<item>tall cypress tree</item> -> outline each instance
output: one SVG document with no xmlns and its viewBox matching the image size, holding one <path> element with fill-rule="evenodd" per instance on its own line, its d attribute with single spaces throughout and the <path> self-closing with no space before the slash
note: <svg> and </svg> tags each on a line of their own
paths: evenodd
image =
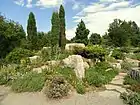
<svg viewBox="0 0 140 105">
<path fill-rule="evenodd" d="M 66 40 L 65 27 L 65 11 L 63 6 L 61 4 L 59 11 L 60 27 L 60 31 L 59 42 L 59 48 L 60 46 L 63 51 L 64 49 L 66 44 Z"/>
<path fill-rule="evenodd" d="M 52 25 L 51 34 L 51 45 L 54 46 L 59 44 L 59 40 L 60 28 L 59 16 L 58 12 L 53 12 L 51 21 Z"/>
<path fill-rule="evenodd" d="M 29 15 L 28 24 L 27 24 L 27 34 L 29 35 L 27 36 L 28 41 L 31 43 L 31 46 L 32 48 L 31 49 L 34 49 L 36 45 L 35 45 L 37 40 L 37 27 L 36 27 L 36 20 L 35 20 L 35 17 L 34 14 L 31 11 Z M 34 47 L 34 48 L 33 47 Z"/>
</svg>

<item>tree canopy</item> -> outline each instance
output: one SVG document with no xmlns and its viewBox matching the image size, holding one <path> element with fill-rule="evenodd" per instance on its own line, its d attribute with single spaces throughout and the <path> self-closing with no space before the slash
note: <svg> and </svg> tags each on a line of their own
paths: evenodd
<svg viewBox="0 0 140 105">
<path fill-rule="evenodd" d="M 78 43 L 84 43 L 86 46 L 88 43 L 88 36 L 90 31 L 87 29 L 83 20 L 81 20 L 81 21 L 77 26 L 76 32 L 76 36 L 71 40 Z"/>
</svg>

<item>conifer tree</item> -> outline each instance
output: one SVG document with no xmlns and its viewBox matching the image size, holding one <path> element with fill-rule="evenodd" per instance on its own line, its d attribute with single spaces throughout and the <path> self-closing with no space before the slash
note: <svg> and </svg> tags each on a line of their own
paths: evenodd
<svg viewBox="0 0 140 105">
<path fill-rule="evenodd" d="M 59 16 L 58 12 L 53 12 L 51 21 L 52 25 L 51 34 L 51 45 L 54 46 L 59 44 L 59 40 L 60 28 Z"/>
<path fill-rule="evenodd" d="M 60 46 L 63 51 L 64 49 L 66 44 L 66 40 L 65 27 L 66 23 L 65 25 L 65 11 L 63 6 L 61 4 L 59 11 L 60 27 L 60 31 L 59 42 L 59 48 Z"/>
<path fill-rule="evenodd" d="M 81 21 L 78 25 L 77 29 L 76 30 L 76 35 L 73 39 L 74 42 L 80 43 L 84 43 L 86 46 L 88 43 L 88 36 L 90 31 L 87 29 L 86 28 L 85 24 L 82 19 Z"/>
<path fill-rule="evenodd" d="M 31 49 L 33 49 L 35 48 L 36 45 L 35 45 L 37 41 L 37 30 L 35 17 L 33 13 L 31 12 L 30 12 L 27 26 L 27 34 L 28 34 L 27 38 L 28 40 L 31 44 Z M 34 48 L 33 48 L 33 47 L 34 47 Z"/>
</svg>

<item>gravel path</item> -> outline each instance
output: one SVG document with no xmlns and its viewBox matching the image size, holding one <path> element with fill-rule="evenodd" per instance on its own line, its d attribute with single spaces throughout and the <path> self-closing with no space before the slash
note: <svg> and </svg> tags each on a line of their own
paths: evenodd
<svg viewBox="0 0 140 105">
<path fill-rule="evenodd" d="M 0 105 L 124 105 L 122 101 L 119 97 L 120 93 L 116 91 L 114 91 L 114 89 L 118 90 L 122 90 L 120 91 L 122 92 L 126 90 L 120 86 L 115 86 L 120 84 L 122 85 L 124 75 L 120 74 L 119 75 L 115 77 L 111 83 L 112 84 L 106 85 L 107 90 L 99 92 L 91 92 L 87 93 L 84 95 L 80 95 L 76 93 L 71 94 L 70 96 L 66 97 L 63 99 L 57 100 L 53 100 L 47 99 L 45 95 L 41 92 L 29 93 L 13 93 L 9 91 L 9 89 L 2 87 L 0 87 L 0 93 L 4 94 L 2 95 L 6 94 L 1 100 Z M 9 94 L 6 93 L 10 92 L 9 93 Z"/>
</svg>

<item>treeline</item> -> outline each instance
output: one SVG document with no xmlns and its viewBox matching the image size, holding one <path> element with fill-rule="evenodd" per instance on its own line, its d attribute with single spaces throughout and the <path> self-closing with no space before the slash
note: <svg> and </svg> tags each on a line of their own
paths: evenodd
<svg viewBox="0 0 140 105">
<path fill-rule="evenodd" d="M 38 50 L 42 48 L 44 46 L 52 46 L 50 47 L 59 46 L 63 51 L 67 42 L 72 43 L 70 42 L 83 43 L 86 45 L 93 44 L 93 45 L 97 44 L 100 45 L 116 47 L 127 47 L 132 46 L 136 47 L 140 46 L 140 29 L 136 23 L 137 22 L 131 21 L 124 21 L 119 19 L 115 19 L 109 26 L 108 32 L 105 33 L 105 35 L 101 35 L 97 33 L 93 33 L 89 36 L 90 31 L 91 30 L 87 29 L 85 24 L 83 20 L 81 20 L 77 26 L 76 33 L 75 31 L 76 36 L 70 40 L 66 40 L 66 36 L 65 32 L 66 30 L 65 15 L 65 11 L 63 6 L 61 5 L 59 10 L 58 11 L 54 11 L 52 14 L 51 25 L 52 23 L 51 29 L 48 33 L 40 32 L 37 31 L 36 21 L 35 16 L 32 12 L 29 15 L 29 17 L 27 23 L 27 36 L 26 34 L 22 26 L 22 25 L 11 20 L 7 20 L 4 16 L 0 15 L 0 58 L 5 58 L 7 54 L 16 48 L 21 48 L 31 50 Z M 87 37 L 90 36 L 89 38 Z"/>
</svg>

